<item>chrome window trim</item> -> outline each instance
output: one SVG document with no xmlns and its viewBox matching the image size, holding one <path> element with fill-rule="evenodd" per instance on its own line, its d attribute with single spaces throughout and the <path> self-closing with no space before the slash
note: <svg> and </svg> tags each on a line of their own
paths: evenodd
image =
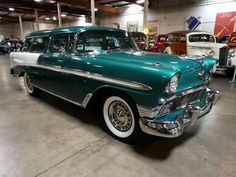
<svg viewBox="0 0 236 177">
<path fill-rule="evenodd" d="M 71 74 L 86 78 L 95 80 L 103 82 L 112 84 L 117 85 L 134 89 L 139 90 L 150 90 L 152 89 L 150 86 L 140 83 L 132 81 L 126 80 L 122 80 L 117 78 L 107 77 L 103 75 L 81 70 L 77 69 L 68 69 L 55 67 L 43 65 L 35 64 L 37 65 L 26 65 L 26 67 L 34 67 L 46 69 L 51 70 L 57 72 L 61 72 L 67 74 Z"/>
</svg>

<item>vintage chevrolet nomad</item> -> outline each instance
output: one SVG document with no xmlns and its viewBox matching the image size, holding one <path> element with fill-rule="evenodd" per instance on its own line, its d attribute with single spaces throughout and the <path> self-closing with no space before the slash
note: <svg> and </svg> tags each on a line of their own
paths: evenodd
<svg viewBox="0 0 236 177">
<path fill-rule="evenodd" d="M 216 60 L 211 58 L 195 57 L 182 57 L 173 55 L 149 53 L 138 50 L 132 37 L 126 31 L 116 29 L 101 27 L 70 27 L 34 32 L 27 35 L 22 52 L 14 52 L 10 54 L 11 64 L 11 74 L 14 76 L 23 76 L 26 90 L 31 95 L 36 95 L 41 91 L 45 91 L 82 107 L 86 108 L 88 104 L 95 102 L 101 109 L 105 123 L 109 131 L 118 138 L 122 140 L 131 140 L 137 137 L 142 132 L 158 136 L 167 137 L 176 137 L 181 135 L 185 127 L 194 123 L 200 117 L 208 113 L 220 97 L 221 93 L 208 87 L 211 77 L 211 73 L 215 67 Z"/>
</svg>

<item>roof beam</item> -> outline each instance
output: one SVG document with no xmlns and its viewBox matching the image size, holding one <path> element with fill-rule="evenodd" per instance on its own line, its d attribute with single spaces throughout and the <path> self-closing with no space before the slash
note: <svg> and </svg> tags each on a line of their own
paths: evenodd
<svg viewBox="0 0 236 177">
<path fill-rule="evenodd" d="M 81 0 L 77 1 L 79 0 L 56 0 L 56 2 L 58 2 L 62 3 L 62 5 L 74 6 L 77 7 L 89 9 L 91 8 L 90 2 L 89 1 Z M 119 13 L 119 8 L 117 8 L 109 6 L 103 5 L 99 3 L 95 3 L 95 7 L 99 10 L 113 13 Z"/>
</svg>

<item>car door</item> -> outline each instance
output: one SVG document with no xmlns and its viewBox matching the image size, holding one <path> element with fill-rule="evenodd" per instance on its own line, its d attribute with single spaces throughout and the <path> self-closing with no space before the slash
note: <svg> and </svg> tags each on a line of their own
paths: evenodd
<svg viewBox="0 0 236 177">
<path fill-rule="evenodd" d="M 79 56 L 75 57 L 72 51 L 74 46 L 75 38 L 75 33 L 62 33 L 60 34 L 52 35 L 48 50 L 45 54 L 41 55 L 39 59 L 39 62 L 42 67 L 43 73 L 42 72 L 43 82 L 43 89 L 53 93 L 61 97 L 80 103 L 82 99 L 80 92 L 80 88 L 83 80 L 78 73 L 79 68 L 78 65 Z"/>
<path fill-rule="evenodd" d="M 187 53 L 186 39 L 186 35 L 184 34 L 180 34 L 179 39 L 178 54 L 182 55 Z"/>
</svg>

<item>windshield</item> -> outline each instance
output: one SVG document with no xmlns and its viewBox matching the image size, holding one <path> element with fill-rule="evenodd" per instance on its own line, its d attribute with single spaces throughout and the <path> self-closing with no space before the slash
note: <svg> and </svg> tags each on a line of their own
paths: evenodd
<svg viewBox="0 0 236 177">
<path fill-rule="evenodd" d="M 127 32 L 119 31 L 105 31 L 98 30 L 94 31 L 88 31 L 81 33 L 78 37 L 78 38 L 76 46 L 76 51 L 79 53 L 96 52 L 100 52 L 118 49 L 129 49 L 137 50 L 137 48 L 133 39 Z"/>
<path fill-rule="evenodd" d="M 189 38 L 189 42 L 210 42 L 214 43 L 215 41 L 215 39 L 213 35 L 207 34 L 193 34 L 195 35 L 190 35 Z"/>
</svg>

